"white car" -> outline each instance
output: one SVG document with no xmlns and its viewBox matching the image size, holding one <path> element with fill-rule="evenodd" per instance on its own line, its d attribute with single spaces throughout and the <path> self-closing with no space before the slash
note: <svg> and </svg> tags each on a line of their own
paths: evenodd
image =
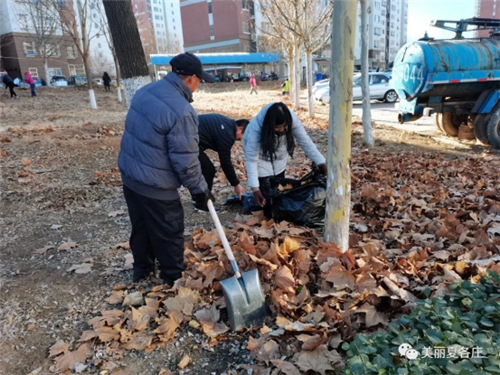
<svg viewBox="0 0 500 375">
<path fill-rule="evenodd" d="M 65 77 L 61 76 L 52 76 L 51 80 L 50 81 L 50 86 L 57 87 L 64 87 L 68 86 L 68 83 Z"/>
<path fill-rule="evenodd" d="M 396 91 L 391 87 L 389 83 L 391 76 L 389 73 L 382 73 L 376 72 L 374 73 L 369 73 L 369 79 L 370 98 L 372 99 L 383 100 L 388 103 L 395 103 L 398 98 Z M 353 84 L 353 100 L 358 101 L 363 99 L 361 87 L 361 74 L 354 75 Z M 320 91 L 318 89 L 314 95 L 315 100 L 325 104 L 330 103 L 330 95 L 329 88 L 325 90 L 321 90 L 321 96 Z"/>
</svg>

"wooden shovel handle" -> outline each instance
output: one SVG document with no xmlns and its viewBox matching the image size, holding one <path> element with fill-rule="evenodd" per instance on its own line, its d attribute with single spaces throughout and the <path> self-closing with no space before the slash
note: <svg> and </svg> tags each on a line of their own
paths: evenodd
<svg viewBox="0 0 500 375">
<path fill-rule="evenodd" d="M 227 257 L 229 260 L 234 272 L 236 277 L 238 278 L 242 277 L 232 251 L 228 242 L 225 234 L 213 204 L 211 200 L 208 200 L 207 205 L 213 221 L 215 225 L 220 238 Z"/>
</svg>

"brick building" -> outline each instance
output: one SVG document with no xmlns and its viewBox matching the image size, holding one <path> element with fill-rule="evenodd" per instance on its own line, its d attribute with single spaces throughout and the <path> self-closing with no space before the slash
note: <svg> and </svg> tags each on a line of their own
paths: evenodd
<svg viewBox="0 0 500 375">
<path fill-rule="evenodd" d="M 255 52 L 256 48 L 255 37 L 255 30 L 253 23 L 255 9 L 253 0 L 181 0 L 180 5 L 183 29 L 184 49 L 189 52 L 201 52 L 205 53 L 224 52 Z"/>
<path fill-rule="evenodd" d="M 131 0 L 134 13 L 136 18 L 141 40 L 146 56 L 148 56 L 157 52 L 157 46 L 156 42 L 154 26 L 153 21 L 153 13 L 152 9 L 151 0 Z"/>
<path fill-rule="evenodd" d="M 16 0 L 1 0 L 0 5 L 0 29 L 1 69 L 6 70 L 13 79 L 17 77 L 24 78 L 24 72 L 29 71 L 34 77 L 49 80 L 51 76 L 60 75 L 67 77 L 77 74 L 85 74 L 82 60 L 77 51 L 72 39 L 60 30 L 55 31 L 47 42 L 51 52 L 47 59 L 47 68 L 48 77 L 45 76 L 44 65 L 44 60 L 41 55 L 40 49 L 36 47 L 35 37 L 31 31 L 30 22 L 32 22 L 26 8 L 22 8 Z M 47 17 L 45 23 L 56 22 Z M 73 5 L 70 0 L 69 5 Z"/>
<path fill-rule="evenodd" d="M 500 0 L 477 0 L 477 16 L 481 18 L 489 18 L 500 19 Z M 489 37 L 489 30 L 482 30 L 478 32 L 478 37 Z"/>
</svg>

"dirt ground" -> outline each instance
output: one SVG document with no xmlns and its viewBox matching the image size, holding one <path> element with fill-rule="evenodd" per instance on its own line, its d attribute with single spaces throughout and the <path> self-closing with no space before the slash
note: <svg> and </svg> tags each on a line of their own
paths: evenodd
<svg viewBox="0 0 500 375">
<path fill-rule="evenodd" d="M 61 338 L 68 342 L 77 341 L 90 318 L 108 306 L 105 301 L 114 286 L 131 282 L 131 270 L 124 270 L 126 256 L 130 252 L 113 246 L 128 241 L 130 227 L 117 170 L 117 158 L 126 110 L 125 105 L 118 103 L 114 93 L 96 92 L 98 110 L 89 110 L 87 91 L 70 88 L 41 88 L 37 99 L 30 98 L 28 91 L 18 90 L 20 99 L 15 101 L 2 94 L 0 105 L 0 155 L 1 175 L 0 258 L 0 373 L 7 375 L 27 374 L 35 370 L 37 374 L 49 374 L 52 362 L 48 357 L 48 348 Z M 204 339 L 194 330 L 184 327 L 176 341 L 168 344 L 166 350 L 156 350 L 152 353 L 130 352 L 114 361 L 132 374 L 157 375 L 163 367 L 176 373 L 223 374 L 241 364 L 251 364 L 252 360 L 245 350 L 248 334 L 231 335 L 214 348 L 193 350 L 194 345 L 200 346 Z M 453 159 L 498 159 L 498 153 L 474 144 L 440 141 L 440 137 L 426 137 L 377 124 L 375 128 L 376 146 L 369 152 L 395 154 L 402 152 L 437 153 Z M 199 113 L 218 112 L 234 118 L 251 118 L 266 103 L 282 100 L 278 86 L 269 85 L 260 88 L 259 94 L 250 96 L 247 85 L 222 84 L 203 88 L 194 95 L 194 106 Z M 322 153 L 327 152 L 327 107 L 317 107 L 318 118 L 310 120 L 304 110 L 298 112 Z M 186 240 L 196 227 L 214 228 L 207 213 L 194 212 L 188 193 L 182 190 L 185 213 Z M 362 127 L 356 123 L 353 128 L 353 153 L 366 152 L 362 142 Z M 219 204 L 233 192 L 222 176 L 214 191 Z M 221 215 L 222 224 L 230 227 L 235 216 L 242 213 L 240 208 L 222 208 Z M 176 365 L 185 353 L 190 353 L 194 363 L 184 371 L 176 370 Z M 92 264 L 91 272 L 79 274 L 67 270 L 72 266 L 83 263 Z M 239 144 L 235 153 L 240 172 L 244 174 Z M 300 153 L 290 165 L 292 171 L 304 158 Z M 95 368 L 86 368 L 85 374 L 107 374 Z"/>
</svg>

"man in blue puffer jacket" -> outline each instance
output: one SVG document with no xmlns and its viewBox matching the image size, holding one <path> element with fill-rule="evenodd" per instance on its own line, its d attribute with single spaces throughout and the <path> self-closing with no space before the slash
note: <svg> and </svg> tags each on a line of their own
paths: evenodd
<svg viewBox="0 0 500 375">
<path fill-rule="evenodd" d="M 202 79 L 208 82 L 214 82 L 214 77 L 203 71 L 201 62 L 194 54 L 182 53 L 171 60 L 172 71 L 163 79 L 149 84 L 137 91 L 131 103 L 126 119 L 118 162 L 122 177 L 124 193 L 132 225 L 130 244 L 134 259 L 134 282 L 146 277 L 154 270 L 155 258 L 159 261 L 161 269 L 160 276 L 164 282 L 171 284 L 182 275 L 184 268 L 184 212 L 177 189 L 182 185 L 189 189 L 194 198 L 203 205 L 199 208 L 206 209 L 207 199 L 213 199 L 202 174 L 199 159 L 198 115 L 191 105 L 193 92 L 197 89 Z"/>
</svg>

